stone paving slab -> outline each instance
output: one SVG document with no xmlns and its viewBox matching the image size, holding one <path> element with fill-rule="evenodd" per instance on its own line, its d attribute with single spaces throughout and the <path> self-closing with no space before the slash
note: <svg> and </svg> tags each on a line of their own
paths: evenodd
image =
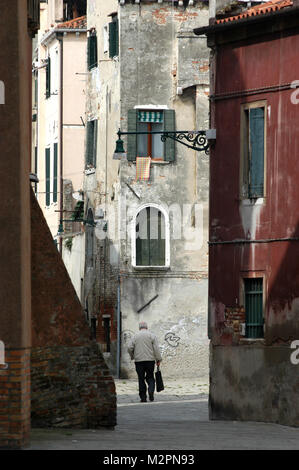
<svg viewBox="0 0 299 470">
<path fill-rule="evenodd" d="M 159 393 L 155 393 L 155 400 L 157 401 L 190 400 L 191 398 L 208 397 L 209 387 L 207 380 L 191 379 L 184 379 L 179 381 L 172 379 L 164 379 L 164 390 Z M 118 404 L 123 403 L 134 403 L 139 402 L 138 385 L 137 379 L 115 379 L 116 391 L 117 389 Z"/>
<path fill-rule="evenodd" d="M 163 392 L 155 395 L 155 402 L 140 403 L 137 389 L 136 380 L 116 380 L 116 386 L 118 394 L 118 424 L 114 430 L 88 430 L 36 429 L 32 430 L 30 450 L 164 450 L 279 450 L 288 449 L 299 450 L 299 429 L 274 424 L 249 422 L 221 421 L 209 421 L 208 414 L 208 384 L 199 380 L 185 380 L 183 381 L 168 381 Z"/>
</svg>

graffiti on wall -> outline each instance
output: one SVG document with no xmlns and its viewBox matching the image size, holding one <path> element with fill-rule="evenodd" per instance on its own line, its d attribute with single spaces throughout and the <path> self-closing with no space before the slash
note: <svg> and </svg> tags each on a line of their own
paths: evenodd
<svg viewBox="0 0 299 470">
<path fill-rule="evenodd" d="M 134 332 L 130 330 L 124 330 L 122 333 L 122 340 L 124 344 L 128 344 L 133 337 L 134 336 Z"/>
<path fill-rule="evenodd" d="M 179 346 L 180 340 L 181 339 L 178 335 L 177 337 L 173 332 L 169 332 L 165 335 L 164 339 L 169 346 L 173 348 L 177 348 Z"/>
</svg>

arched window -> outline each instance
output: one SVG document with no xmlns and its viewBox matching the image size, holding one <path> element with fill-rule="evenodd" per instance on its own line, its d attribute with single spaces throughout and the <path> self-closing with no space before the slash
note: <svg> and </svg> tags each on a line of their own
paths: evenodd
<svg viewBox="0 0 299 470">
<path fill-rule="evenodd" d="M 138 267 L 165 267 L 169 266 L 169 230 L 168 215 L 165 210 L 156 205 L 153 204 L 144 206 L 138 210 L 134 219 L 133 246 L 133 266 Z"/>
</svg>

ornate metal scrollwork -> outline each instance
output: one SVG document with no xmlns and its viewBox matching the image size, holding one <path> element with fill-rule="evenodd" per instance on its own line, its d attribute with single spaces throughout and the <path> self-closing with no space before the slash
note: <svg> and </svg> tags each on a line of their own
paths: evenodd
<svg viewBox="0 0 299 470">
<path fill-rule="evenodd" d="M 208 156 L 209 152 L 209 143 L 205 131 L 180 131 L 176 132 L 164 132 L 161 136 L 162 142 L 165 142 L 168 137 L 194 150 L 199 151 L 204 151 Z M 185 139 L 188 142 L 184 142 Z"/>
</svg>

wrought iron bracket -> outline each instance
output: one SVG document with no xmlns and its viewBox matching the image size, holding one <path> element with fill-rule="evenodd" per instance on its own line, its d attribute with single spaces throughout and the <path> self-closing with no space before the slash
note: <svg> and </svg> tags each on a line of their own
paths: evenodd
<svg viewBox="0 0 299 470">
<path fill-rule="evenodd" d="M 207 131 L 202 130 L 200 131 L 176 131 L 172 132 L 168 131 L 160 131 L 144 132 L 140 131 L 132 132 L 123 132 L 120 130 L 117 132 L 119 141 L 121 140 L 121 136 L 126 135 L 148 135 L 161 134 L 161 141 L 165 142 L 168 138 L 180 143 L 193 150 L 200 151 L 200 152 L 204 151 L 208 156 L 211 143 L 207 136 Z"/>
</svg>

